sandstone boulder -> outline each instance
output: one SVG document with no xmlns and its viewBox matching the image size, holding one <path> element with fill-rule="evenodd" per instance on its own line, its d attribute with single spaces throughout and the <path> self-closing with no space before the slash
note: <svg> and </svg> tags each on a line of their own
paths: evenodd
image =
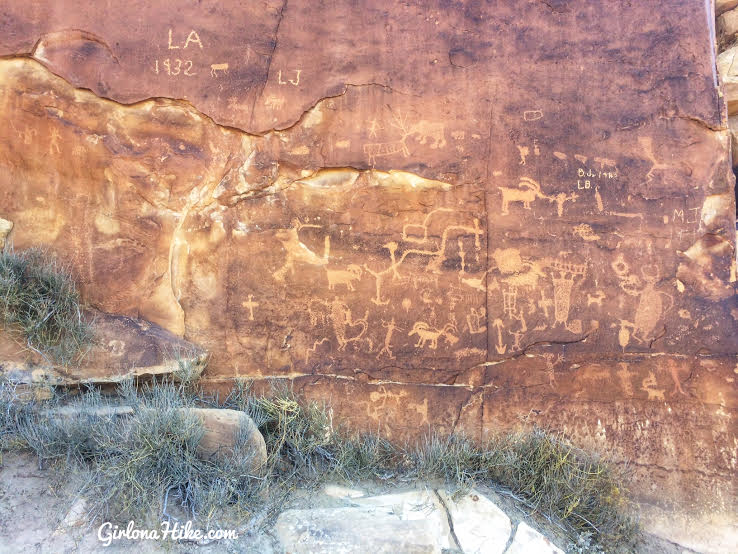
<svg viewBox="0 0 738 554">
<path fill-rule="evenodd" d="M 204 429 L 204 434 L 198 446 L 198 454 L 205 458 L 218 458 L 233 454 L 235 445 L 240 442 L 244 448 L 237 452 L 244 452 L 250 457 L 251 467 L 255 470 L 261 467 L 266 463 L 267 457 L 266 445 L 263 437 L 254 423 L 244 412 L 228 409 L 216 409 L 192 408 L 191 410 L 201 419 Z"/>
</svg>

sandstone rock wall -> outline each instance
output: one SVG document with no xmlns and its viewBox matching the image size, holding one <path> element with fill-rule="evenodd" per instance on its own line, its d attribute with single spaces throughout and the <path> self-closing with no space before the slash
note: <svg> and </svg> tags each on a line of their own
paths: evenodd
<svg viewBox="0 0 738 554">
<path fill-rule="evenodd" d="M 15 223 L 10 239 L 17 248 L 46 244 L 74 265 L 86 298 L 103 311 L 143 318 L 208 349 L 213 354 L 207 377 L 214 386 L 225 386 L 235 376 L 291 378 L 311 396 L 331 400 L 347 418 L 394 436 L 417 435 L 428 423 L 481 436 L 498 428 L 537 423 L 606 445 L 642 468 L 643 495 L 658 504 L 665 489 L 682 501 L 700 492 L 715 512 L 735 511 L 736 395 L 735 200 L 726 109 L 716 69 L 714 13 L 700 1 L 589 2 L 570 0 L 512 2 L 290 3 L 110 3 L 107 9 L 84 2 L 10 2 L 0 25 L 0 217 Z"/>
</svg>

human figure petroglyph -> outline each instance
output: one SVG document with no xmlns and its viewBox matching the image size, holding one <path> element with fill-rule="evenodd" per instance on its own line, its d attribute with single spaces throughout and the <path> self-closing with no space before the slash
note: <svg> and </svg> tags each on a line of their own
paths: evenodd
<svg viewBox="0 0 738 554">
<path fill-rule="evenodd" d="M 646 157 L 651 163 L 651 167 L 646 175 L 646 181 L 649 182 L 653 177 L 654 171 L 661 170 L 668 170 L 673 168 L 673 166 L 669 164 L 659 163 L 655 155 L 653 148 L 653 137 L 638 137 L 638 141 L 643 149 Z"/>
<path fill-rule="evenodd" d="M 530 148 L 527 146 L 516 145 L 519 152 L 520 158 L 519 166 L 520 165 L 526 165 L 526 159 L 530 152 Z"/>
<path fill-rule="evenodd" d="M 62 153 L 58 142 L 60 138 L 60 133 L 56 128 L 52 128 L 51 130 L 49 148 L 49 153 L 51 154 L 58 153 Z"/>
<path fill-rule="evenodd" d="M 334 290 L 335 286 L 341 284 L 346 286 L 348 291 L 354 291 L 353 281 L 359 281 L 362 275 L 362 268 L 355 264 L 351 264 L 345 269 L 330 269 L 326 268 L 327 277 L 329 290 Z"/>
<path fill-rule="evenodd" d="M 376 138 L 377 136 L 377 131 L 382 129 L 383 131 L 384 127 L 380 125 L 376 119 L 372 119 L 370 122 L 369 126 L 368 133 L 369 138 Z"/>
<path fill-rule="evenodd" d="M 381 289 L 385 276 L 392 274 L 393 280 L 402 280 L 403 278 L 399 271 L 400 266 L 404 263 L 408 256 L 415 255 L 430 257 L 425 270 L 435 274 L 440 274 L 442 264 L 448 259 L 446 251 L 449 237 L 452 233 L 457 233 L 474 236 L 474 249 L 478 252 L 481 248 L 481 238 L 486 232 L 480 227 L 478 218 L 474 218 L 471 226 L 457 224 L 447 225 L 442 232 L 440 244 L 436 249 L 427 249 L 411 248 L 403 251 L 398 260 L 396 254 L 400 246 L 395 241 L 387 243 L 382 246 L 390 252 L 390 265 L 381 271 L 373 271 L 367 264 L 363 265 L 364 269 L 375 278 L 376 292 L 372 302 L 379 305 L 384 305 L 389 302 L 382 299 Z M 427 233 L 429 217 L 434 213 L 452 211 L 448 209 L 443 208 L 431 211 L 425 218 L 423 224 L 405 224 L 402 235 L 406 237 L 409 226 L 424 229 L 423 240 L 414 235 L 414 239 L 407 242 L 418 242 L 427 240 Z M 414 277 L 413 285 L 417 288 L 418 277 Z"/>
<path fill-rule="evenodd" d="M 391 343 L 392 335 L 395 330 L 402 331 L 402 329 L 395 324 L 395 320 L 393 317 L 390 322 L 382 321 L 382 327 L 388 330 L 386 331 L 383 348 L 379 352 L 376 357 L 378 360 L 382 354 L 386 354 L 390 359 L 395 359 L 395 356 L 392 352 L 391 347 Z"/>
<path fill-rule="evenodd" d="M 548 266 L 551 271 L 551 277 L 554 288 L 554 315 L 555 323 L 560 324 L 566 327 L 568 320 L 571 302 L 571 294 L 574 282 L 577 277 L 584 277 L 586 273 L 587 264 L 577 264 L 564 259 L 560 259 L 551 261 Z"/>
<path fill-rule="evenodd" d="M 418 335 L 418 342 L 413 346 L 418 347 L 424 347 L 428 342 L 430 349 L 435 350 L 438 345 L 438 339 L 442 337 L 451 345 L 455 344 L 459 339 L 452 333 L 457 333 L 456 326 L 452 323 L 448 323 L 441 329 L 432 328 L 427 322 L 418 321 L 414 325 L 408 336 Z"/>
<path fill-rule="evenodd" d="M 253 301 L 253 294 L 249 294 L 247 301 L 242 302 L 243 307 L 249 310 L 249 320 L 254 321 L 254 308 L 259 306 L 259 303 Z"/>
<path fill-rule="evenodd" d="M 618 364 L 620 368 L 616 373 L 621 383 L 623 390 L 626 395 L 632 396 L 634 393 L 633 387 L 630 378 L 632 374 L 628 370 L 628 364 L 624 362 L 619 362 Z"/>
<path fill-rule="evenodd" d="M 555 355 L 549 352 L 550 353 L 544 353 L 543 356 L 546 362 L 546 372 L 548 376 L 549 380 L 549 386 L 553 389 L 556 382 L 555 377 L 555 369 L 558 364 L 564 361 L 563 355 L 559 354 Z"/>
<path fill-rule="evenodd" d="M 304 228 L 321 228 L 321 225 L 307 224 L 302 223 L 297 219 L 292 220 L 292 227 L 288 229 L 281 229 L 277 231 L 276 237 L 281 243 L 286 252 L 286 258 L 283 266 L 273 273 L 274 278 L 279 281 L 283 281 L 287 273 L 294 275 L 294 267 L 295 263 L 300 263 L 319 266 L 325 266 L 328 262 L 330 251 L 330 237 L 326 235 L 324 241 L 324 252 L 322 257 L 318 255 L 308 248 L 299 238 L 299 231 Z"/>
</svg>

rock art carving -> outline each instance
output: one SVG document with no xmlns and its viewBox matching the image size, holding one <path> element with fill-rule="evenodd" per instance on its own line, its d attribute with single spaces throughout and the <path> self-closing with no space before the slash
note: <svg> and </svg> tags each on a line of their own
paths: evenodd
<svg viewBox="0 0 738 554">
<path fill-rule="evenodd" d="M 414 347 L 423 347 L 427 345 L 434 351 L 438 345 L 438 339 L 442 337 L 451 345 L 455 344 L 459 339 L 453 333 L 458 333 L 456 326 L 452 323 L 448 323 L 441 329 L 436 329 L 432 327 L 426 322 L 418 321 L 414 325 L 408 336 L 418 335 L 418 340 Z"/>
<path fill-rule="evenodd" d="M 330 252 L 330 237 L 326 235 L 324 241 L 324 252 L 322 257 L 318 255 L 311 250 L 300 240 L 299 231 L 304 228 L 320 228 L 323 226 L 311 224 L 303 224 L 299 220 L 293 219 L 291 228 L 278 230 L 275 236 L 282 244 L 286 252 L 286 258 L 283 266 L 273 273 L 274 278 L 278 281 L 283 281 L 288 272 L 293 275 L 295 263 L 301 263 L 310 265 L 323 266 L 327 264 Z"/>
<path fill-rule="evenodd" d="M 361 277 L 363 272 L 361 267 L 355 264 L 351 264 L 345 269 L 330 269 L 326 268 L 326 272 L 328 281 L 328 289 L 333 291 L 336 285 L 345 285 L 349 291 L 354 291 L 353 281 L 358 281 Z"/>
</svg>

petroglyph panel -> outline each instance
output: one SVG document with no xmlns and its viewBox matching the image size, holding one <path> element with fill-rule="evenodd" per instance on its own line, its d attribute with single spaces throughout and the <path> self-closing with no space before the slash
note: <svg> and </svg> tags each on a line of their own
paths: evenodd
<svg viewBox="0 0 738 554">
<path fill-rule="evenodd" d="M 735 253 L 735 197 L 725 112 L 714 71 L 713 41 L 704 2 L 649 0 L 627 3 L 597 1 L 416 3 L 354 2 L 181 3 L 175 8 L 158 3 L 65 1 L 63 11 L 48 0 L 7 2 L 0 23 L 0 217 L 15 224 L 9 240 L 17 249 L 43 245 L 71 264 L 86 299 L 105 312 L 140 317 L 207 348 L 213 354 L 206 379 L 277 376 L 311 382 L 324 399 L 350 389 L 370 424 L 471 426 L 478 435 L 544 410 L 541 419 L 584 437 L 614 436 L 638 462 L 679 469 L 688 457 L 660 442 L 646 453 L 633 431 L 646 413 L 660 422 L 676 417 L 693 426 L 695 397 L 715 421 L 735 419 L 734 362 L 738 349 Z M 711 454 L 735 460 L 735 433 L 727 424 Z M 683 359 L 697 359 L 704 390 L 695 390 Z M 610 425 L 591 418 L 589 402 L 609 405 Z M 703 482 L 704 466 L 673 472 L 682 481 Z"/>
</svg>

